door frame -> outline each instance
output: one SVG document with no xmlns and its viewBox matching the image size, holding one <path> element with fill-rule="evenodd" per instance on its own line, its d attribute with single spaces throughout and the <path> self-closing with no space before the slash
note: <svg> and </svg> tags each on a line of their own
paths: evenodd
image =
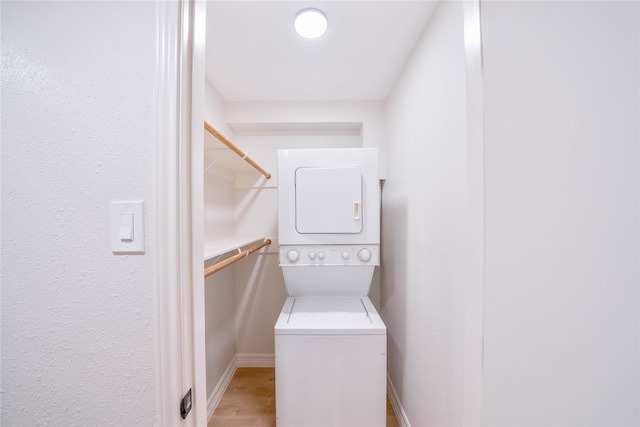
<svg viewBox="0 0 640 427">
<path fill-rule="evenodd" d="M 202 0 L 160 1 L 156 2 L 157 37 L 156 113 L 157 169 L 156 184 L 156 219 L 155 318 L 156 326 L 157 406 L 158 426 L 184 426 L 207 425 L 206 393 L 206 353 L 204 327 L 204 286 L 202 252 L 203 183 L 202 170 L 204 79 L 204 52 L 206 17 L 206 2 Z M 180 402 L 191 389 L 192 410 L 183 421 L 180 413 Z"/>
<path fill-rule="evenodd" d="M 190 426 L 207 424 L 206 353 L 203 260 L 203 141 L 205 58 L 206 0 L 183 0 L 169 1 L 157 0 L 157 53 L 158 57 L 156 117 L 157 140 L 156 255 L 156 307 L 157 413 L 159 426 Z M 465 0 L 463 4 L 465 29 L 465 51 L 467 62 L 467 147 L 469 151 L 469 181 L 471 218 L 469 244 L 471 279 L 465 293 L 467 298 L 465 310 L 465 360 L 463 425 L 482 425 L 484 309 L 484 148 L 481 15 L 481 0 Z M 184 421 L 180 416 L 179 403 L 188 389 L 192 390 L 192 411 Z"/>
</svg>

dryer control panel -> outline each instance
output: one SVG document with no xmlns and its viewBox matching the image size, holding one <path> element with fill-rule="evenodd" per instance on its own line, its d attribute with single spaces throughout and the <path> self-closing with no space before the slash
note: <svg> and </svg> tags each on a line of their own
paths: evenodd
<svg viewBox="0 0 640 427">
<path fill-rule="evenodd" d="M 279 252 L 279 264 L 282 266 L 290 266 L 297 265 L 301 266 L 316 265 L 379 265 L 379 245 L 280 245 Z"/>
</svg>

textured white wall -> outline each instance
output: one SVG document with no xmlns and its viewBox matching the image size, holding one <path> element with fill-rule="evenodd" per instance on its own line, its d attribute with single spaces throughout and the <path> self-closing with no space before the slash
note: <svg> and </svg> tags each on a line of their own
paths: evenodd
<svg viewBox="0 0 640 427">
<path fill-rule="evenodd" d="M 485 2 L 482 7 L 485 89 L 486 257 L 484 425 L 574 425 L 639 425 L 639 225 L 639 90 L 640 10 L 638 2 L 587 1 L 583 2 Z"/>
<path fill-rule="evenodd" d="M 468 273 L 465 263 L 466 149 L 465 116 L 465 62 L 463 40 L 462 2 L 441 2 L 438 7 L 386 102 L 388 165 L 382 200 L 382 274 L 381 294 L 382 316 L 388 328 L 388 372 L 412 426 L 449 426 L 462 424 L 463 385 L 464 309 L 463 292 Z"/>
<path fill-rule="evenodd" d="M 154 217 L 155 143 L 154 137 L 155 5 L 150 2 L 1 2 L 2 28 L 2 322 L 1 413 L 3 425 L 149 425 L 156 423 L 156 379 L 153 306 L 155 223 Z M 145 201 L 146 229 L 146 254 L 132 256 L 113 256 L 110 245 L 110 201 L 138 199 Z"/>
</svg>

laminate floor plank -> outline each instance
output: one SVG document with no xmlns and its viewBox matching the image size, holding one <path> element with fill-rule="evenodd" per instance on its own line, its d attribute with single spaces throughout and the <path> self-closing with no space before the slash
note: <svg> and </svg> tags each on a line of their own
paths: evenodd
<svg viewBox="0 0 640 427">
<path fill-rule="evenodd" d="M 275 368 L 238 368 L 234 375 L 221 400 L 208 423 L 208 427 L 275 427 Z M 388 399 L 387 402 L 387 427 L 399 427 L 398 422 Z"/>
</svg>

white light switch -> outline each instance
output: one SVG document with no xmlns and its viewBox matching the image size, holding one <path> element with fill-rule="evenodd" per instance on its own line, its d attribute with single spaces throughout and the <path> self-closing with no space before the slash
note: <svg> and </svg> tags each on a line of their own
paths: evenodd
<svg viewBox="0 0 640 427">
<path fill-rule="evenodd" d="M 144 201 L 111 201 L 111 234 L 112 252 L 117 253 L 144 253 Z"/>
<path fill-rule="evenodd" d="M 121 214 L 120 217 L 121 221 L 120 222 L 120 240 L 131 241 L 133 240 L 133 214 L 126 213 L 128 214 Z"/>
</svg>

